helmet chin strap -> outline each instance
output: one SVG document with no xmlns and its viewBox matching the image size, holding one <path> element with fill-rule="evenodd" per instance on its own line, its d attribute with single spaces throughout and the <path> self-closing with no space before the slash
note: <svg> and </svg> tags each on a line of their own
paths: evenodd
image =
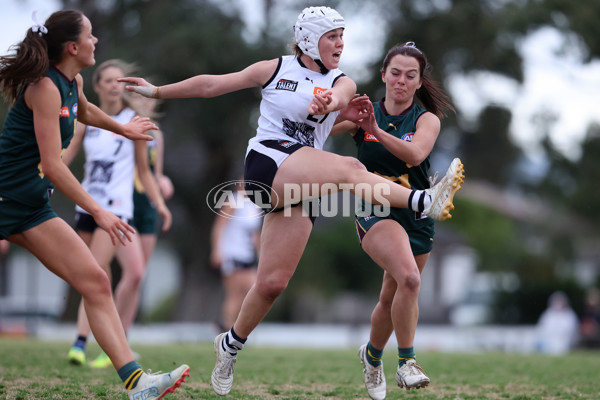
<svg viewBox="0 0 600 400">
<path fill-rule="evenodd" d="M 320 72 L 324 75 L 328 73 L 330 71 L 324 65 L 321 60 L 315 59 L 314 58 L 315 63 L 319 66 L 320 70 Z"/>
</svg>

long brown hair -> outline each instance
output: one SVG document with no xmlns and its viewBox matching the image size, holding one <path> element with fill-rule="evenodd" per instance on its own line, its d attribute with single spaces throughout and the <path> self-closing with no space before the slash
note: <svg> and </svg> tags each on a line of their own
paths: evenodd
<svg viewBox="0 0 600 400">
<path fill-rule="evenodd" d="M 78 42 L 82 29 L 83 14 L 76 10 L 62 10 L 53 13 L 44 23 L 48 33 L 36 32 L 29 28 L 22 42 L 10 47 L 14 52 L 0 57 L 0 86 L 4 98 L 12 102 L 16 100 L 21 90 L 31 83 L 35 83 L 44 77 L 49 67 L 58 64 L 62 59 L 66 42 Z"/>
<path fill-rule="evenodd" d="M 387 53 L 384 59 L 381 71 L 383 74 L 389 65 L 393 57 L 397 55 L 404 55 L 414 58 L 418 61 L 420 68 L 420 77 L 422 81 L 422 86 L 416 92 L 416 96 L 426 110 L 431 112 L 440 118 L 446 117 L 448 111 L 456 112 L 454 108 L 450 103 L 448 95 L 431 76 L 431 66 L 428 62 L 424 53 L 415 46 L 414 42 L 405 42 L 407 43 L 394 45 Z"/>
</svg>

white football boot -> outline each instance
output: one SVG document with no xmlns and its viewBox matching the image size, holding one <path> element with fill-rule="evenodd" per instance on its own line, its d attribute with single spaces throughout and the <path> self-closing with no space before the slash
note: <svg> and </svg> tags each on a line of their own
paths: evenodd
<svg viewBox="0 0 600 400">
<path fill-rule="evenodd" d="M 219 334 L 215 339 L 214 346 L 216 354 L 216 363 L 211 375 L 211 383 L 214 391 L 219 395 L 225 395 L 229 393 L 232 387 L 233 382 L 234 368 L 237 359 L 237 355 L 233 355 L 223 349 L 222 342 L 226 338 L 227 332 Z"/>
<path fill-rule="evenodd" d="M 462 188 L 461 183 L 464 183 L 464 166 L 459 158 L 455 158 L 450 165 L 444 177 L 436 184 L 425 191 L 431 196 L 432 203 L 429 208 L 424 210 L 424 214 L 436 220 L 442 221 L 451 218 L 450 211 L 454 209 L 453 200 L 455 193 Z"/>
<path fill-rule="evenodd" d="M 367 360 L 367 345 L 363 344 L 358 351 L 358 355 L 363 365 L 363 369 L 365 386 L 370 397 L 374 400 L 383 400 L 386 396 L 386 382 L 382 364 L 376 367 L 371 365 Z"/>
<path fill-rule="evenodd" d="M 396 375 L 396 381 L 399 387 L 409 389 L 417 388 L 416 389 L 425 387 L 429 385 L 430 380 L 425 374 L 423 370 L 417 363 L 415 359 L 409 359 L 403 366 L 398 368 Z"/>
</svg>

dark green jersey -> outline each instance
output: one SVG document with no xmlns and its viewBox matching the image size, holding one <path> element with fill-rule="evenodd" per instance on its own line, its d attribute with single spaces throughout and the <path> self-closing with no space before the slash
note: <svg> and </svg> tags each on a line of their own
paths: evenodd
<svg viewBox="0 0 600 400">
<path fill-rule="evenodd" d="M 399 159 L 388 150 L 369 132 L 359 129 L 354 137 L 358 150 L 358 158 L 366 167 L 370 171 L 411 189 L 429 189 L 429 172 L 430 162 L 429 155 L 419 166 L 412 166 Z M 390 134 L 403 140 L 411 141 L 415 132 L 417 120 L 426 110 L 415 103 L 404 113 L 400 115 L 390 115 L 385 111 L 384 100 L 373 104 L 376 119 L 379 127 Z M 392 218 L 400 223 L 407 231 L 421 228 L 426 225 L 433 224 L 433 220 L 422 215 L 406 209 L 392 208 L 390 212 Z"/>
<path fill-rule="evenodd" d="M 0 137 L 0 197 L 5 197 L 35 207 L 42 205 L 48 201 L 50 192 L 54 186 L 45 176 L 41 168 L 41 160 L 34 129 L 32 110 L 27 106 L 22 91 L 17 100 L 9 111 L 4 123 Z M 60 130 L 63 150 L 67 147 L 73 135 L 77 116 L 78 99 L 77 84 L 75 78 L 71 81 L 55 68 L 51 67 L 47 74 L 57 87 L 61 96 L 61 108 L 58 117 L 60 121 Z"/>
</svg>

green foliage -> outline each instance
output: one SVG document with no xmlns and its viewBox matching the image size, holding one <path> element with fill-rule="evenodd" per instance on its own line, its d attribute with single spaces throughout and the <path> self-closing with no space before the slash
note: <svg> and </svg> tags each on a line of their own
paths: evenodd
<svg viewBox="0 0 600 400">
<path fill-rule="evenodd" d="M 509 135 L 509 130 L 511 119 L 511 112 L 504 107 L 489 106 L 483 110 L 479 116 L 477 127 L 474 131 L 465 131 L 459 151 L 462 155 L 462 161 L 468 168 L 468 179 L 484 180 L 500 187 L 505 187 L 515 180 L 516 163 L 522 155 L 521 149 L 514 144 Z"/>
<path fill-rule="evenodd" d="M 149 323 L 165 321 L 170 321 L 174 310 L 176 306 L 176 300 L 175 296 L 168 296 L 163 299 L 151 312 L 142 314 L 139 319 L 141 323 Z"/>
<path fill-rule="evenodd" d="M 295 278 L 298 292 L 309 288 L 318 289 L 328 297 L 339 291 L 356 290 L 362 293 L 378 294 L 382 276 L 383 270 L 373 262 L 360 246 L 353 217 L 337 217 L 333 218 L 319 217 Z"/>
<path fill-rule="evenodd" d="M 461 212 L 455 212 L 451 222 L 453 228 L 460 232 L 466 243 L 477 251 L 478 264 L 481 269 L 486 271 L 505 272 L 511 271 L 518 260 L 524 256 L 525 250 L 519 234 L 517 225 L 513 221 L 481 204 L 470 201 L 461 197 L 457 197 L 455 203 L 456 208 Z"/>
</svg>

